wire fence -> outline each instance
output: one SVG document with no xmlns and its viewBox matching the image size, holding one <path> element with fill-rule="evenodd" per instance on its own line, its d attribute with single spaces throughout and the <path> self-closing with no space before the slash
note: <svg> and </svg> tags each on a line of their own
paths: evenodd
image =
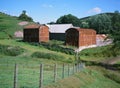
<svg viewBox="0 0 120 88">
<path fill-rule="evenodd" d="M 25 65 L 21 64 L 15 64 L 11 65 L 7 64 L 0 64 L 0 88 L 44 88 L 42 87 L 52 83 L 57 82 L 57 81 L 62 79 L 66 77 L 68 77 L 74 74 L 75 73 L 79 72 L 83 69 L 85 65 L 82 63 L 78 63 L 80 64 L 51 64 L 53 65 L 47 64 L 42 64 L 38 65 L 26 64 Z"/>
</svg>

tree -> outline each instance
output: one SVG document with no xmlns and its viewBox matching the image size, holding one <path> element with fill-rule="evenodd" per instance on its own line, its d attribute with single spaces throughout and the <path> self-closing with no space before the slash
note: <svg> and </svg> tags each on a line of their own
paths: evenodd
<svg viewBox="0 0 120 88">
<path fill-rule="evenodd" d="M 115 11 L 113 16 L 112 19 L 112 24 L 113 30 L 118 30 L 116 31 L 120 30 L 120 15 L 119 11 Z"/>
<path fill-rule="evenodd" d="M 22 14 L 19 14 L 21 15 L 17 18 L 20 20 L 26 21 L 33 22 L 33 19 L 30 17 L 26 15 L 26 11 L 24 10 L 23 9 Z"/>
<path fill-rule="evenodd" d="M 83 21 L 82 23 L 81 21 L 81 26 L 79 27 L 85 28 L 89 28 L 89 23 L 85 21 Z"/>
<path fill-rule="evenodd" d="M 115 11 L 113 16 L 112 19 L 112 27 L 113 27 L 110 33 L 111 33 L 113 40 L 115 46 L 120 48 L 120 15 L 119 11 Z"/>
<path fill-rule="evenodd" d="M 75 26 L 80 26 L 80 24 L 78 23 L 80 23 L 78 18 L 77 17 L 70 14 L 62 16 L 61 17 L 57 19 L 56 23 L 61 24 L 66 24 L 71 23 Z"/>
<path fill-rule="evenodd" d="M 53 22 L 46 23 L 49 24 L 56 24 L 56 23 L 52 21 Z"/>
<path fill-rule="evenodd" d="M 111 20 L 109 16 L 105 14 L 98 14 L 100 15 L 96 15 L 92 17 L 91 18 L 89 21 L 89 27 L 94 29 L 98 32 L 97 33 L 101 34 L 104 33 L 106 34 L 110 32 L 108 31 L 112 29 L 111 22 Z"/>
</svg>

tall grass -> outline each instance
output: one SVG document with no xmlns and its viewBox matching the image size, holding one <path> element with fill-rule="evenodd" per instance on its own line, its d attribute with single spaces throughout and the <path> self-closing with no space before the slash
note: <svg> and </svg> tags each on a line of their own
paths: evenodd
<svg viewBox="0 0 120 88">
<path fill-rule="evenodd" d="M 30 43 L 31 45 L 40 46 L 38 47 L 43 47 L 49 50 L 60 52 L 71 55 L 74 55 L 75 54 L 74 49 L 70 48 L 63 47 L 63 43 L 60 41 L 51 41 L 47 43 Z"/>
<path fill-rule="evenodd" d="M 97 57 L 95 58 L 99 57 L 97 58 L 102 57 L 114 57 L 118 55 L 120 55 L 120 49 L 117 49 L 117 47 L 113 48 L 113 45 L 109 45 L 107 46 L 97 47 L 83 50 L 79 53 L 80 56 L 84 56 L 93 57 Z"/>
<path fill-rule="evenodd" d="M 55 53 L 51 53 L 39 52 L 35 52 L 31 55 L 32 57 L 41 58 L 53 60 L 62 60 L 60 61 L 64 60 L 65 57 L 61 55 L 56 55 Z"/>
<path fill-rule="evenodd" d="M 6 55 L 11 56 L 15 56 L 19 55 L 24 52 L 24 49 L 23 49 L 18 46 L 13 46 L 1 45 L 0 43 L 0 53 Z"/>
</svg>

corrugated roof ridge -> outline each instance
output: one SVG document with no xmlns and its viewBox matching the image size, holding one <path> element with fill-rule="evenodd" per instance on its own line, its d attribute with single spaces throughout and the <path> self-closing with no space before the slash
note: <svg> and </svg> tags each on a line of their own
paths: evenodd
<svg viewBox="0 0 120 88">
<path fill-rule="evenodd" d="M 30 24 L 26 26 L 25 25 L 24 29 L 34 28 L 38 28 L 42 25 L 38 24 Z"/>
</svg>

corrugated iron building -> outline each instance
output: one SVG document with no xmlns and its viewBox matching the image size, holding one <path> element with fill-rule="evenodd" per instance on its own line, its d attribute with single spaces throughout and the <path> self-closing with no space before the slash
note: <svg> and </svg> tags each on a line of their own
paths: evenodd
<svg viewBox="0 0 120 88">
<path fill-rule="evenodd" d="M 73 28 L 69 28 L 67 31 L 66 29 L 66 42 L 65 40 L 66 45 L 70 45 L 75 46 L 79 48 L 79 47 L 84 46 L 95 45 L 96 43 L 96 31 L 92 29 L 85 29 L 77 27 Z"/>
<path fill-rule="evenodd" d="M 49 33 L 50 37 L 50 40 L 56 40 L 65 41 L 65 31 L 69 28 L 73 27 L 73 25 L 71 24 L 52 24 L 51 25 L 47 25 L 49 28 L 50 35 Z"/>
<path fill-rule="evenodd" d="M 48 42 L 49 40 L 49 29 L 46 25 L 32 24 L 30 25 L 28 25 L 24 27 L 23 34 L 24 35 L 23 38 L 24 36 L 23 40 L 27 42 Z"/>
</svg>

